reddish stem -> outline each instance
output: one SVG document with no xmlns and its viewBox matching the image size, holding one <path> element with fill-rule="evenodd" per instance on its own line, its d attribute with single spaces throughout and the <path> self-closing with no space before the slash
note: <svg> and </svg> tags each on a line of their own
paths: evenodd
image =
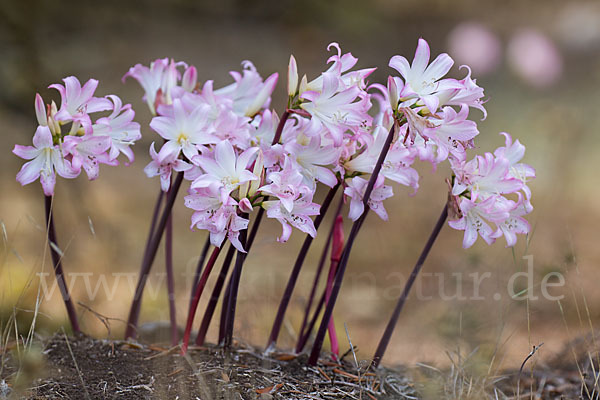
<svg viewBox="0 0 600 400">
<path fill-rule="evenodd" d="M 153 211 L 151 223 L 146 242 L 143 257 L 146 258 L 154 232 L 157 223 L 160 210 L 160 207 L 165 196 L 165 192 L 159 189 L 159 193 L 157 197 Z"/>
<path fill-rule="evenodd" d="M 320 279 L 330 247 L 336 222 L 336 218 L 334 218 L 331 225 L 319 262 L 307 304 L 305 310 L 296 347 L 296 353 L 299 353 L 303 348 L 306 342 L 305 335 L 310 335 L 314 322 L 313 320 L 310 327 L 307 331 L 307 323 Z M 344 203 L 343 194 L 336 210 L 335 216 L 340 215 L 341 209 Z M 318 311 L 317 314 L 319 313 L 324 301 L 324 294 L 323 299 L 319 301 Z"/>
<path fill-rule="evenodd" d="M 372 366 L 377 368 L 386 350 L 394 330 L 397 324 L 398 319 L 411 289 L 436 239 L 444 225 L 448 215 L 448 209 L 446 204 L 445 204 L 440 216 L 411 273 L 398 300 L 397 304 L 387 325 L 383 335 L 380 341 L 374 356 Z"/>
<path fill-rule="evenodd" d="M 165 206 L 160 219 L 142 263 L 140 274 L 132 302 L 126 328 L 125 337 L 127 339 L 136 337 L 137 333 L 137 327 L 141 306 L 142 295 L 144 290 L 153 261 L 155 257 L 170 214 L 178 192 L 183 180 L 183 172 L 180 172 L 175 180 L 173 185 L 168 194 Z"/>
<path fill-rule="evenodd" d="M 237 252 L 236 261 L 231 278 L 231 284 L 229 292 L 225 325 L 225 335 L 223 339 L 223 344 L 226 349 L 230 348 L 232 343 L 235 317 L 239 287 L 243 265 L 247 254 L 238 250 Z M 247 239 L 247 230 L 243 230 L 240 234 L 240 242 L 243 248 L 244 248 L 248 251 L 246 247 Z M 241 214 L 242 218 L 247 218 L 249 214 Z"/>
<path fill-rule="evenodd" d="M 267 345 L 267 351 L 273 349 L 275 345 L 282 326 L 284 317 L 288 307 L 294 289 L 302 267 L 307 254 L 313 241 L 313 237 L 307 234 L 293 267 L 285 289 L 273 324 Z M 328 193 L 322 204 L 319 215 L 315 218 L 314 225 L 317 231 L 330 206 L 330 205 L 340 185 L 336 184 Z"/>
<path fill-rule="evenodd" d="M 174 285 L 173 258 L 173 219 L 171 214 L 168 219 L 165 237 L 165 260 L 167 284 L 168 297 L 170 321 L 171 335 L 171 343 L 174 347 L 179 342 L 178 335 L 175 300 Z"/>
<path fill-rule="evenodd" d="M 193 299 L 194 295 L 195 288 L 197 284 L 203 269 L 204 263 L 210 247 L 210 234 L 206 240 L 201 251 L 201 253 L 197 263 L 196 269 L 191 287 L 190 300 L 190 306 Z"/>
<path fill-rule="evenodd" d="M 337 215 L 335 221 L 335 227 L 333 233 L 331 257 L 331 262 L 328 280 L 327 283 L 325 302 L 329 302 L 331 295 L 333 283 L 344 245 L 343 218 L 341 215 Z M 328 328 L 331 346 L 331 351 L 336 357 L 339 356 L 339 345 L 335 329 L 333 315 L 329 322 Z"/>
<path fill-rule="evenodd" d="M 56 236 L 53 213 L 53 196 L 45 196 L 45 214 L 47 226 L 47 236 L 51 254 L 55 276 L 63 301 L 65 305 L 71 326 L 74 333 L 79 333 L 81 332 L 78 321 L 77 315 L 64 278 L 64 274 L 62 266 L 62 257 L 57 250 L 59 247 Z"/>
<path fill-rule="evenodd" d="M 339 293 L 351 251 L 355 239 L 361 226 L 368 215 L 369 207 L 368 203 L 376 181 L 381 170 L 382 165 L 387 155 L 393 140 L 394 134 L 394 125 L 392 125 L 382 149 L 367 186 L 363 198 L 364 212 L 353 225 L 351 230 L 339 264 L 333 286 L 330 300 L 327 304 L 322 321 L 317 333 L 309 359 L 309 365 L 313 366 L 317 363 L 324 340 L 330 318 L 333 314 L 333 310 Z"/>
<path fill-rule="evenodd" d="M 185 328 L 181 353 L 186 354 L 189 343 L 192 326 L 196 311 L 200 298 L 208 279 L 209 275 L 212 270 L 220 252 L 220 247 L 215 247 L 198 283 L 195 289 L 192 303 L 190 307 Z"/>
<path fill-rule="evenodd" d="M 207 305 L 196 339 L 196 345 L 200 346 L 204 344 L 209 326 L 215 311 L 218 300 L 223 287 L 236 249 L 230 244 L 229 248 L 212 292 L 211 297 Z"/>
<path fill-rule="evenodd" d="M 307 327 L 305 332 L 300 336 L 295 350 L 298 355 L 301 351 L 302 352 L 314 328 L 317 319 L 325 303 L 326 287 L 323 291 L 312 317 Z"/>
</svg>

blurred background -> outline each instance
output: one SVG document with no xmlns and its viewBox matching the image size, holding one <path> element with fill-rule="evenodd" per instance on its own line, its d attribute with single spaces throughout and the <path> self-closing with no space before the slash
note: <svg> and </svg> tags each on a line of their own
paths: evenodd
<svg viewBox="0 0 600 400">
<path fill-rule="evenodd" d="M 399 322 L 385 361 L 389 364 L 423 362 L 448 365 L 447 351 L 476 352 L 477 357 L 496 368 L 517 367 L 535 344 L 546 343 L 536 356 L 543 360 L 554 358 L 569 340 L 586 333 L 600 321 L 598 221 L 600 216 L 598 165 L 600 113 L 600 3 L 593 1 L 532 0 L 528 1 L 433 0 L 375 1 L 350 0 L 325 2 L 316 0 L 251 2 L 236 0 L 209 2 L 193 0 L 127 2 L 112 0 L 91 3 L 79 1 L 5 0 L 0 1 L 0 213 L 2 240 L 0 259 L 0 319 L 3 328 L 14 313 L 24 333 L 29 327 L 40 288 L 40 273 L 52 273 L 45 244 L 42 190 L 38 182 L 22 188 L 14 179 L 23 162 L 11 153 L 14 144 L 29 145 L 36 126 L 33 102 L 36 91 L 48 101 L 60 98 L 46 87 L 72 74 L 83 82 L 92 77 L 101 80 L 96 96 L 114 93 L 133 105 L 144 136 L 135 149 L 137 158 L 133 166 L 103 167 L 97 181 L 58 179 L 55 214 L 66 273 L 75 273 L 74 298 L 111 319 L 110 333 L 95 315 L 78 306 L 85 331 L 97 337 L 121 337 L 132 294 L 129 278 L 135 280 L 159 183 L 144 176 L 143 167 L 149 162 L 148 145 L 159 137 L 147 127 L 151 117 L 141 98 L 142 90 L 132 79 L 122 84 L 121 77 L 132 65 L 167 56 L 197 66 L 200 80 L 214 79 L 216 88 L 232 82 L 227 71 L 241 69 L 241 60 L 251 59 L 264 77 L 278 71 L 281 79 L 271 104 L 280 114 L 285 101 L 285 79 L 290 52 L 296 56 L 300 72 L 313 77 L 325 68 L 327 44 L 335 40 L 359 59 L 359 67 L 378 66 L 371 81 L 385 82 L 389 57 L 400 54 L 412 59 L 419 36 L 429 41 L 433 55 L 446 51 L 457 61 L 450 75 L 462 78 L 466 72 L 457 66 L 469 63 L 478 84 L 485 88 L 489 117 L 479 123 L 478 152 L 492 151 L 505 143 L 498 132 L 507 131 L 528 147 L 524 161 L 536 167 L 538 177 L 531 184 L 535 210 L 529 217 L 534 233 L 508 250 L 501 239 L 491 247 L 480 241 L 470 250 L 461 249 L 462 233 L 444 227 Z M 344 322 L 362 357 L 371 357 L 402 287 L 446 199 L 446 169 L 420 165 L 421 189 L 413 198 L 405 188 L 395 187 L 396 196 L 385 204 L 390 216 L 388 223 L 370 216 L 355 246 L 335 316 L 343 352 L 347 347 Z M 244 269 L 235 336 L 263 347 L 287 277 L 303 236 L 297 231 L 285 246 L 274 242 L 281 230 L 277 221 L 266 222 Z M 190 211 L 179 201 L 175 208 L 175 260 L 179 322 L 184 324 L 190 278 L 206 234 L 189 230 Z M 322 244 L 322 237 L 313 247 L 297 288 L 279 344 L 286 349 L 293 345 Z M 168 320 L 163 254 L 160 250 L 144 301 L 142 321 Z M 68 322 L 57 290 L 42 301 L 35 329 L 48 335 Z M 516 272 L 527 271 L 528 261 L 533 267 L 529 280 L 522 275 L 511 281 L 529 300 L 511 298 L 506 287 Z M 544 281 L 557 284 L 543 296 Z M 474 297 L 474 278 L 483 279 Z M 53 285 L 51 274 L 41 283 Z M 480 113 L 473 110 L 471 118 L 480 120 Z"/>
</svg>

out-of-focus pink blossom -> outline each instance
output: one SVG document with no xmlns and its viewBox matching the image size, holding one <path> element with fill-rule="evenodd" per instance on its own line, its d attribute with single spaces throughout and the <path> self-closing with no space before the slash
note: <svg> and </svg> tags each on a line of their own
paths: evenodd
<svg viewBox="0 0 600 400">
<path fill-rule="evenodd" d="M 449 51 L 458 63 L 468 65 L 477 75 L 482 76 L 486 75 L 494 71 L 499 65 L 501 58 L 501 44 L 499 38 L 489 29 L 480 23 L 472 22 L 466 22 L 458 25 L 451 31 L 448 37 L 448 45 Z"/>
<path fill-rule="evenodd" d="M 542 88 L 550 86 L 557 82 L 560 78 L 562 74 L 563 64 L 562 56 L 556 46 L 548 37 L 541 33 L 532 29 L 528 29 L 516 33 L 510 40 L 507 51 L 509 64 L 514 72 L 523 80 L 527 83 L 535 87 Z"/>
</svg>

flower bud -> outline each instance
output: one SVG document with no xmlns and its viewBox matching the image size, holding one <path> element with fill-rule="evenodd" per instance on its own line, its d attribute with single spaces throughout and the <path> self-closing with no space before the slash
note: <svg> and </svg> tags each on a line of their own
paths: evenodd
<svg viewBox="0 0 600 400">
<path fill-rule="evenodd" d="M 288 96 L 293 97 L 296 95 L 298 87 L 298 74 L 296 61 L 293 55 L 291 55 L 288 67 Z"/>
<path fill-rule="evenodd" d="M 252 204 L 251 204 L 249 199 L 245 197 L 238 203 L 238 206 L 240 210 L 241 211 L 248 214 L 252 212 L 253 209 Z"/>
<path fill-rule="evenodd" d="M 52 101 L 49 112 L 48 117 L 48 125 L 54 137 L 54 135 L 60 134 L 61 130 L 59 123 L 56 121 L 55 116 L 57 114 L 58 110 L 56 103 Z"/>
<path fill-rule="evenodd" d="M 198 76 L 196 67 L 192 66 L 190 66 L 190 67 L 186 69 L 183 75 L 182 82 L 181 84 L 183 89 L 187 91 L 188 92 L 193 92 L 196 86 L 197 82 L 197 78 Z"/>
<path fill-rule="evenodd" d="M 37 119 L 40 126 L 47 126 L 48 124 L 46 112 L 45 105 L 42 98 L 39 93 L 36 93 L 35 102 L 35 110 Z"/>
<path fill-rule="evenodd" d="M 342 215 L 337 215 L 334 226 L 332 241 L 331 260 L 334 261 L 340 261 L 344 247 L 344 238 L 343 219 Z"/>
<path fill-rule="evenodd" d="M 398 86 L 394 77 L 390 76 L 388 78 L 387 87 L 389 96 L 389 100 L 391 107 L 393 111 L 397 111 L 399 102 L 399 95 Z"/>
<path fill-rule="evenodd" d="M 301 80 L 299 88 L 299 94 L 300 94 L 304 93 L 307 89 L 308 85 L 308 83 L 306 75 L 304 75 Z"/>
</svg>

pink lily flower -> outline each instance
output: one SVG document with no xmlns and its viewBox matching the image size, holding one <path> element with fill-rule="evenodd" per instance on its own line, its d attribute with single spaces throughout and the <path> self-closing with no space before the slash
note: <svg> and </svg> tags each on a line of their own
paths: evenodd
<svg viewBox="0 0 600 400">
<path fill-rule="evenodd" d="M 155 149 L 155 143 L 153 142 L 150 147 L 150 155 L 152 160 L 144 169 L 144 171 L 149 178 L 156 176 L 160 176 L 161 188 L 166 193 L 170 188 L 172 172 L 174 170 L 178 172 L 187 171 L 192 168 L 192 165 L 180 159 L 171 157 L 165 159 L 161 161 Z"/>
<path fill-rule="evenodd" d="M 483 156 L 478 156 L 467 163 L 459 163 L 452 165 L 456 176 L 461 178 L 456 180 L 452 191 L 453 195 L 458 195 L 467 190 L 471 192 L 473 198 L 481 197 L 485 198 L 499 194 L 505 194 L 517 192 L 522 189 L 524 185 L 522 181 L 514 178 L 509 175 L 509 162 L 505 157 L 496 158 L 491 153 L 487 153 Z"/>
<path fill-rule="evenodd" d="M 113 103 L 113 111 L 110 116 L 98 119 L 93 126 L 93 136 L 106 136 L 110 137 L 111 143 L 109 154 L 109 159 L 112 161 L 116 159 L 120 153 L 124 154 L 128 159 L 127 165 L 134 161 L 134 154 L 131 146 L 142 137 L 139 123 L 133 121 L 135 113 L 130 104 L 123 106 L 120 97 L 113 95 L 106 96 L 111 99 Z"/>
<path fill-rule="evenodd" d="M 501 223 L 511 217 L 505 207 L 497 208 L 497 198 L 492 196 L 481 202 L 476 202 L 461 196 L 459 205 L 462 215 L 461 219 L 449 222 L 450 227 L 457 230 L 464 230 L 463 248 L 468 248 L 473 245 L 479 235 L 488 244 L 494 243 L 496 237 L 495 231 L 486 221 Z"/>
<path fill-rule="evenodd" d="M 317 236 L 313 221 L 309 216 L 318 215 L 320 207 L 318 204 L 312 202 L 312 194 L 309 193 L 295 201 L 291 212 L 285 208 L 280 200 L 271 200 L 263 202 L 263 207 L 267 212 L 267 217 L 276 219 L 281 223 L 283 230 L 282 235 L 276 240 L 282 243 L 287 241 L 291 235 L 293 226 L 303 232 L 308 234 L 313 237 Z"/>
<path fill-rule="evenodd" d="M 415 158 L 415 152 L 406 146 L 401 141 L 396 141 L 389 150 L 380 172 L 384 177 L 406 186 L 412 187 L 415 194 L 419 186 L 419 176 L 417 171 L 411 167 Z M 373 169 L 385 142 L 388 132 L 381 126 L 375 127 L 373 141 L 367 144 L 366 149 L 356 156 L 343 164 L 345 170 L 351 172 L 372 173 Z"/>
<path fill-rule="evenodd" d="M 352 86 L 346 89 L 341 87 L 339 78 L 335 74 L 327 72 L 323 74 L 323 87 L 321 92 L 313 91 L 306 91 L 302 93 L 300 97 L 308 102 L 301 103 L 300 107 L 312 116 L 311 122 L 318 127 L 324 126 L 330 134 L 335 146 L 339 147 L 342 143 L 344 133 L 348 130 L 356 132 L 360 129 L 370 125 L 372 118 L 368 114 L 371 104 L 368 95 L 357 86 Z"/>
<path fill-rule="evenodd" d="M 337 54 L 331 56 L 326 62 L 333 64 L 323 73 L 331 73 L 337 76 L 340 81 L 342 88 L 346 89 L 352 86 L 356 86 L 363 90 L 366 88 L 365 79 L 377 68 L 368 68 L 354 71 L 350 71 L 359 60 L 350 53 L 343 54 L 338 43 L 332 42 L 327 47 L 328 52 L 332 48 L 337 49 Z M 306 91 L 314 91 L 321 92 L 323 89 L 324 74 L 309 82 L 300 85 L 300 95 Z"/>
<path fill-rule="evenodd" d="M 518 193 L 519 198 L 517 203 L 507 199 L 506 203 L 509 215 L 505 220 L 497 224 L 497 231 L 492 235 L 496 238 L 504 236 L 507 243 L 506 247 L 511 247 L 515 245 L 517 241 L 517 234 L 528 234 L 531 229 L 530 225 L 527 220 L 522 217 L 532 211 L 531 203 L 523 199 L 522 195 Z"/>
<path fill-rule="evenodd" d="M 131 77 L 137 80 L 144 90 L 145 93 L 143 97 L 147 104 L 152 114 L 156 116 L 157 106 L 161 104 L 171 104 L 172 100 L 171 93 L 172 89 L 176 86 L 179 78 L 179 72 L 176 67 L 187 65 L 182 62 L 175 62 L 166 58 L 158 59 L 150 63 L 150 68 L 138 63 L 133 67 L 122 77 L 123 83 L 127 77 Z M 188 80 L 192 78 L 188 77 Z"/>
<path fill-rule="evenodd" d="M 360 177 L 355 177 L 346 181 L 347 185 L 343 193 L 351 199 L 348 217 L 353 221 L 355 221 L 363 214 L 364 210 L 363 197 L 368 184 L 368 181 Z M 384 185 L 384 179 L 382 175 L 379 175 L 376 181 L 374 188 L 368 201 L 369 208 L 373 211 L 383 220 L 387 220 L 388 216 L 382 201 L 393 196 L 393 190 L 391 186 Z"/>
<path fill-rule="evenodd" d="M 271 183 L 258 189 L 264 194 L 277 197 L 281 201 L 281 205 L 289 212 L 293 210 L 295 200 L 303 195 L 311 192 L 310 188 L 303 184 L 304 178 L 297 167 L 297 165 L 290 158 L 286 158 L 283 169 L 279 172 L 273 172 L 269 174 L 267 178 Z"/>
<path fill-rule="evenodd" d="M 223 189 L 222 193 L 227 196 L 242 184 L 260 178 L 247 169 L 254 156 L 259 148 L 249 148 L 237 157 L 232 144 L 228 141 L 221 141 L 215 146 L 214 155 L 214 159 L 205 155 L 193 157 L 192 162 L 203 169 L 205 173 L 192 182 L 191 187 L 193 189 L 205 188 L 211 186 L 217 187 Z"/>
<path fill-rule="evenodd" d="M 319 136 L 310 138 L 309 142 L 305 146 L 297 141 L 284 144 L 284 148 L 295 160 L 298 165 L 302 168 L 301 172 L 305 178 L 306 185 L 314 189 L 316 180 L 332 188 L 337 182 L 337 178 L 333 172 L 326 166 L 338 163 L 341 152 L 341 148 L 336 148 L 332 145 L 325 146 L 321 146 L 321 140 Z"/>
<path fill-rule="evenodd" d="M 389 66 L 399 72 L 405 80 L 405 84 L 399 96 L 403 99 L 419 99 L 428 108 L 431 113 L 435 113 L 439 105 L 439 99 L 436 94 L 438 92 L 450 89 L 458 89 L 462 87 L 460 83 L 453 79 L 440 79 L 447 74 L 454 62 L 446 53 L 441 54 L 429 65 L 430 49 L 428 43 L 423 39 L 419 39 L 418 44 L 413 61 L 411 65 L 405 57 L 396 55 L 390 59 Z"/>
<path fill-rule="evenodd" d="M 83 167 L 89 180 L 96 180 L 99 174 L 99 163 L 111 163 L 107 152 L 111 146 L 111 141 L 109 136 L 98 136 L 86 135 L 82 137 L 78 136 L 66 136 L 64 139 L 63 150 L 65 155 L 71 155 L 71 164 L 74 170 L 80 172 Z"/>
<path fill-rule="evenodd" d="M 460 106 L 465 105 L 479 109 L 483 114 L 483 119 L 487 118 L 487 112 L 483 105 L 486 102 L 483 100 L 484 90 L 476 84 L 476 80 L 471 78 L 471 70 L 468 66 L 464 65 L 459 68 L 466 68 L 468 72 L 467 76 L 458 82 L 463 86 L 460 88 L 448 89 L 437 93 L 439 100 L 439 106 L 450 105 Z"/>
<path fill-rule="evenodd" d="M 208 106 L 203 105 L 196 107 L 193 111 L 189 112 L 185 110 L 181 100 L 175 99 L 173 103 L 173 116 L 158 116 L 153 118 L 149 126 L 154 130 L 162 137 L 167 140 L 159 152 L 159 160 L 162 161 L 168 158 L 177 158 L 181 151 L 190 160 L 199 153 L 197 145 L 202 145 L 217 142 L 208 129 L 208 122 L 206 118 L 206 113 Z"/>
<path fill-rule="evenodd" d="M 63 79 L 65 85 L 57 84 L 53 84 L 48 87 L 58 90 L 61 95 L 61 106 L 54 118 L 57 121 L 66 122 L 73 121 L 81 124 L 87 134 L 92 132 L 92 125 L 91 120 L 88 114 L 90 113 L 108 110 L 112 108 L 112 104 L 108 99 L 92 97 L 98 85 L 98 80 L 91 79 L 82 87 L 77 77 L 71 76 Z"/>
<path fill-rule="evenodd" d="M 423 131 L 423 136 L 428 139 L 432 140 L 437 146 L 437 155 L 434 162 L 439 163 L 447 159 L 450 154 L 459 160 L 466 160 L 466 150 L 469 146 L 470 141 L 479 134 L 476 123 L 467 119 L 469 111 L 468 105 L 463 105 L 458 113 L 452 107 L 444 107 L 442 111 L 442 119 L 429 118 L 429 120 L 434 127 L 426 127 Z"/>
<path fill-rule="evenodd" d="M 260 108 L 268 108 L 270 103 L 270 96 L 277 81 L 278 74 L 273 74 L 267 78 L 264 82 L 253 63 L 247 60 L 242 63 L 243 67 L 242 73 L 235 71 L 231 71 L 230 74 L 234 79 L 234 83 L 220 89 L 214 91 L 215 95 L 227 97 L 233 101 L 233 111 L 240 116 L 251 115 L 255 114 Z"/>
<path fill-rule="evenodd" d="M 528 180 L 535 178 L 536 172 L 534 168 L 527 164 L 518 162 L 524 157 L 525 151 L 525 147 L 517 140 L 513 142 L 512 137 L 507 132 L 501 132 L 501 135 L 505 136 L 505 147 L 500 147 L 494 151 L 494 155 L 499 158 L 502 157 L 507 159 L 509 163 L 509 168 L 508 175 L 513 178 L 520 180 L 523 184 L 523 191 L 527 199 L 531 199 L 531 192 L 529 188 L 526 184 Z"/>
<path fill-rule="evenodd" d="M 40 178 L 45 196 L 52 196 L 54 193 L 54 188 L 56 181 L 55 171 L 61 176 L 65 178 L 74 178 L 80 173 L 74 169 L 69 161 L 64 158 L 60 146 L 54 145 L 52 135 L 48 126 L 39 126 L 36 131 L 33 137 L 33 146 L 27 146 L 15 145 L 13 152 L 17 156 L 27 160 L 32 160 L 23 165 L 16 177 L 17 181 L 22 185 L 26 185 Z"/>
<path fill-rule="evenodd" d="M 189 195 L 185 197 L 185 206 L 196 211 L 192 216 L 191 223 L 191 229 L 195 228 L 207 230 L 210 234 L 210 238 L 211 244 L 217 247 L 221 247 L 226 236 L 237 250 L 245 252 L 239 240 L 239 232 L 248 227 L 248 220 L 238 216 L 236 211 L 237 202 L 232 198 L 228 196 L 223 196 L 222 191 L 215 187 L 196 189 Z"/>
</svg>

